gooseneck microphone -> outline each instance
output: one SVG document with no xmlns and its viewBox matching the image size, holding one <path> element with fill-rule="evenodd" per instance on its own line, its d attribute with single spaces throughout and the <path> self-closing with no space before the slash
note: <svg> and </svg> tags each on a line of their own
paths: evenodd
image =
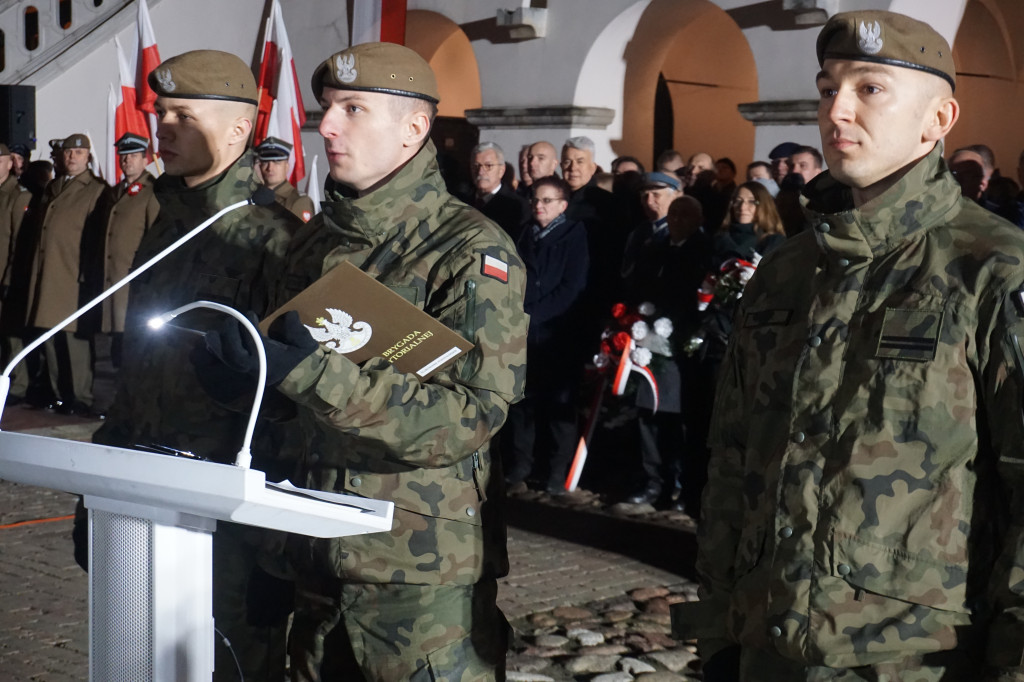
<svg viewBox="0 0 1024 682">
<path fill-rule="evenodd" d="M 26 346 L 14 356 L 0 376 L 0 418 L 2 416 L 10 388 L 10 375 L 14 367 L 30 353 L 51 338 L 62 329 L 101 303 L 126 285 L 204 230 L 223 216 L 242 207 L 255 205 L 264 206 L 272 204 L 275 200 L 274 192 L 265 186 L 261 186 L 249 198 L 227 206 L 191 230 L 66 318 Z"/>
</svg>

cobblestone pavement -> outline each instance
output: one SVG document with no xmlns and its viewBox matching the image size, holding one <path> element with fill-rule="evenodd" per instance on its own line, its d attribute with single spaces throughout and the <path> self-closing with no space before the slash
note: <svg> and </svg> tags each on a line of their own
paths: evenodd
<svg viewBox="0 0 1024 682">
<path fill-rule="evenodd" d="M 667 602 L 685 599 L 693 588 L 686 576 L 692 563 L 693 528 L 687 517 L 642 512 L 632 516 L 606 509 L 597 497 L 584 492 L 553 500 L 545 495 L 527 494 L 510 500 L 509 548 L 511 571 L 500 587 L 499 602 L 518 633 L 510 658 L 510 680 L 687 680 L 683 672 L 695 670 L 694 656 L 681 644 L 668 639 Z M 70 536 L 75 496 L 0 481 L 0 682 L 57 682 L 88 679 L 87 575 L 73 562 Z M 2 428 L 86 441 L 98 423 L 15 407 L 6 411 Z M 659 663 L 657 654 L 670 664 Z"/>
</svg>

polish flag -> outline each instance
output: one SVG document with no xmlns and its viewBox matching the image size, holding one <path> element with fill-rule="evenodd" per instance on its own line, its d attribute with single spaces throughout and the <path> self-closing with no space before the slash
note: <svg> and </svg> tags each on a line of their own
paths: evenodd
<svg viewBox="0 0 1024 682">
<path fill-rule="evenodd" d="M 133 67 L 136 93 L 135 97 L 138 109 L 145 112 L 148 124 L 148 131 L 141 133 L 151 139 L 151 152 L 158 152 L 158 142 L 156 138 L 156 124 L 155 107 L 156 93 L 149 87 L 148 76 L 161 62 L 146 0 L 139 0 L 137 23 L 137 46 L 134 54 L 135 60 Z M 125 81 L 122 75 L 122 85 L 129 81 Z"/>
<path fill-rule="evenodd" d="M 108 143 L 106 147 L 106 172 L 103 177 L 107 184 L 113 186 L 118 183 L 122 174 L 116 159 L 116 151 L 113 144 L 119 137 L 116 133 L 116 123 L 119 106 L 118 98 L 113 83 L 109 85 L 107 119 L 107 135 Z M 120 45 L 116 46 L 120 54 Z"/>
<path fill-rule="evenodd" d="M 277 137 L 293 145 L 289 159 L 289 180 L 295 187 L 306 174 L 301 137 L 301 128 L 306 119 L 299 88 L 297 74 L 280 7 L 278 0 L 273 0 L 265 29 L 263 55 L 258 78 L 259 104 L 254 140 L 256 145 L 269 136 Z"/>
<path fill-rule="evenodd" d="M 356 0 L 353 10 L 351 45 L 371 42 L 389 42 L 405 45 L 407 0 Z"/>
<path fill-rule="evenodd" d="M 119 40 L 115 37 L 115 45 L 119 65 L 120 87 L 116 89 L 114 107 L 114 127 L 111 132 L 113 136 L 109 143 L 111 147 L 123 135 L 129 132 L 150 138 L 149 124 L 144 113 L 139 106 L 137 100 L 137 91 L 135 85 L 135 66 L 125 54 Z M 114 173 L 114 184 L 120 180 L 121 172 L 118 164 L 114 164 L 115 171 L 107 171 Z"/>
</svg>

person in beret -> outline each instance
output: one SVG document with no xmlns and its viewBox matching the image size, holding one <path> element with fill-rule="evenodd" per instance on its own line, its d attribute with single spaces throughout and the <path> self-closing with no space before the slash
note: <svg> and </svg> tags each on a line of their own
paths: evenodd
<svg viewBox="0 0 1024 682">
<path fill-rule="evenodd" d="M 143 236 L 157 218 L 160 208 L 154 192 L 155 178 L 146 170 L 149 141 L 146 137 L 128 132 L 115 142 L 122 178 L 109 194 L 106 210 L 105 246 L 102 265 L 103 279 L 100 290 L 105 290 L 129 274 L 136 251 Z M 121 288 L 103 302 L 102 332 L 112 336 L 111 359 L 115 369 L 121 366 L 126 313 L 128 301 L 128 288 Z"/>
<path fill-rule="evenodd" d="M 266 137 L 255 149 L 259 162 L 259 169 L 263 184 L 274 192 L 276 201 L 303 221 L 308 222 L 315 212 L 312 200 L 307 196 L 300 193 L 289 181 L 289 158 L 292 152 L 293 145 L 276 137 Z"/>
<path fill-rule="evenodd" d="M 263 317 L 273 309 L 265 279 L 279 270 L 291 234 L 302 222 L 274 202 L 267 205 L 247 205 L 228 213 L 132 282 L 125 316 L 123 354 L 117 390 L 104 423 L 94 436 L 94 442 L 123 447 L 157 447 L 192 452 L 215 461 L 233 463 L 247 417 L 222 405 L 205 392 L 200 374 L 188 360 L 196 342 L 194 334 L 170 329 L 153 334 L 144 323 L 152 316 L 198 300 L 214 301 Z M 152 185 L 160 212 L 142 235 L 132 263 L 133 270 L 221 209 L 251 198 L 260 187 L 255 172 L 256 157 L 249 143 L 257 111 L 257 87 L 250 67 L 237 56 L 217 50 L 196 50 L 168 58 L 149 74 L 149 83 L 156 94 L 157 138 L 164 172 Z M 279 681 L 285 676 L 285 634 L 291 585 L 265 571 L 258 562 L 266 557 L 261 548 L 270 536 L 257 528 L 219 522 L 213 541 L 213 613 L 216 626 L 232 647 L 216 644 L 214 681 L 238 680 L 235 655 L 246 680 Z M 180 326 L 205 331 L 216 327 L 224 316 L 200 309 L 178 318 Z M 266 471 L 269 479 L 281 480 L 268 456 L 274 453 L 263 436 L 255 441 L 253 467 Z M 137 200 L 132 184 L 125 184 L 121 207 Z M 87 545 L 79 539 L 75 548 L 81 561 Z M 126 149 L 137 148 L 129 137 Z"/>
<path fill-rule="evenodd" d="M 804 185 L 810 226 L 763 258 L 742 295 L 727 356 L 722 366 L 710 439 L 712 454 L 699 534 L 700 601 L 677 608 L 676 616 L 699 641 L 705 680 L 781 681 L 810 680 L 987 681 L 1024 679 L 1024 461 L 1019 454 L 1024 437 L 1024 238 L 1019 229 L 965 198 L 943 159 L 942 142 L 959 119 L 954 59 L 947 41 L 925 22 L 883 10 L 837 13 L 823 27 L 817 41 L 818 124 L 828 169 Z"/>
<path fill-rule="evenodd" d="M 88 136 L 78 133 L 63 139 L 59 148 L 64 174 L 50 182 L 44 193 L 39 239 L 33 262 L 28 304 L 27 326 L 42 332 L 56 326 L 88 300 L 88 290 L 80 285 L 89 277 L 97 242 L 98 226 L 101 220 L 100 200 L 107 186 L 90 172 L 91 146 Z M 64 414 L 89 415 L 92 409 L 93 354 L 92 337 L 96 330 L 94 317 L 86 315 L 67 326 L 44 345 L 47 368 L 51 387 L 57 399 L 50 407 Z"/>
<path fill-rule="evenodd" d="M 358 364 L 315 343 L 296 315 L 283 315 L 281 329 L 270 329 L 269 362 L 280 370 L 277 393 L 293 402 L 304 433 L 298 441 L 305 449 L 294 481 L 305 487 L 394 501 L 394 525 L 390 532 L 329 539 L 293 536 L 289 539 L 296 576 L 296 604 L 289 642 L 292 680 L 503 680 L 508 626 L 496 603 L 497 579 L 508 571 L 499 500 L 503 497 L 500 465 L 491 458 L 490 442 L 523 389 L 527 318 L 523 311 L 524 268 L 508 235 L 498 226 L 447 192 L 429 135 L 439 98 L 435 76 L 426 61 L 410 48 L 388 43 L 366 43 L 332 54 L 313 72 L 312 89 L 324 112 L 320 127 L 329 167 L 322 210 L 294 239 L 280 287 L 283 301 L 295 296 L 321 274 L 348 262 L 465 337 L 473 349 L 426 380 L 397 370 L 383 357 Z M 226 367 L 256 367 L 252 356 L 241 344 L 222 345 Z"/>
</svg>

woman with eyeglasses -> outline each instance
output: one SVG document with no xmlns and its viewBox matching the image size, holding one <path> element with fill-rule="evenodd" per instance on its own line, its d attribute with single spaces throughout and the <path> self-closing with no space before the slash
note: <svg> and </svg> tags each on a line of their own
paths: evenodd
<svg viewBox="0 0 1024 682">
<path fill-rule="evenodd" d="M 524 308 L 531 318 L 527 338 L 527 371 L 524 400 L 510 407 L 507 424 L 501 432 L 506 478 L 511 493 L 533 474 L 539 478 L 541 488 L 552 494 L 561 494 L 577 436 L 575 391 L 583 364 L 581 354 L 589 349 L 589 339 L 580 337 L 581 311 L 589 264 L 586 230 L 583 223 L 567 219 L 564 214 L 571 191 L 565 181 L 553 175 L 535 180 L 531 186 L 531 219 L 525 223 L 516 245 L 527 272 Z M 535 459 L 540 470 L 533 472 Z"/>
<path fill-rule="evenodd" d="M 755 252 L 763 256 L 783 242 L 785 238 L 785 230 L 772 196 L 764 186 L 757 182 L 746 182 L 735 189 L 732 195 L 727 216 L 713 238 L 715 257 L 720 262 L 736 257 L 751 261 Z"/>
</svg>

